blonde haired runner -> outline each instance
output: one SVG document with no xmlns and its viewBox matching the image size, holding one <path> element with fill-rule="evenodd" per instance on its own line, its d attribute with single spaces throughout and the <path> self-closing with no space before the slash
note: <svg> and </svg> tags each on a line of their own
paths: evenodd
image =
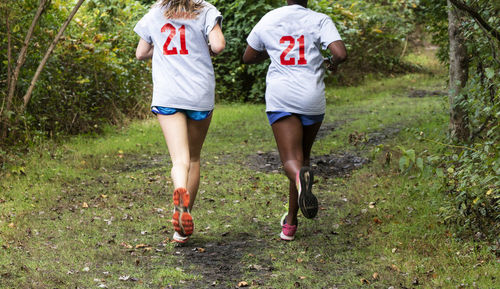
<svg viewBox="0 0 500 289">
<path fill-rule="evenodd" d="M 153 95 L 151 107 L 152 112 L 156 114 L 164 135 L 172 162 L 171 176 L 174 184 L 173 200 L 174 210 L 172 221 L 175 231 L 173 240 L 180 243 L 187 242 L 194 229 L 193 219 L 191 213 L 199 186 L 200 176 L 200 154 L 210 123 L 214 106 L 215 80 L 214 72 L 210 55 L 222 52 L 225 47 L 225 40 L 221 30 L 222 16 L 214 6 L 204 1 L 182 0 L 163 0 L 155 4 L 151 9 L 135 26 L 134 31 L 141 37 L 136 52 L 137 59 L 142 60 L 152 59 Z"/>
</svg>

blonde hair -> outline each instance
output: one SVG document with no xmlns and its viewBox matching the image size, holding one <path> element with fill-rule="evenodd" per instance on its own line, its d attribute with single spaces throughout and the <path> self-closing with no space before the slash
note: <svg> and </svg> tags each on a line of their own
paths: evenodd
<svg viewBox="0 0 500 289">
<path fill-rule="evenodd" d="M 203 1 L 193 0 L 160 0 L 159 5 L 166 8 L 165 15 L 166 18 L 172 18 L 191 19 L 196 18 L 203 6 Z"/>
</svg>

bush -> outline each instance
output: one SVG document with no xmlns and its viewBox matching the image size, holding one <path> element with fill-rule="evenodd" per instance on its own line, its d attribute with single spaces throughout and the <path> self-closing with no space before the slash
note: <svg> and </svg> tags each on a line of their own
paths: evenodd
<svg viewBox="0 0 500 289">
<path fill-rule="evenodd" d="M 404 43 L 414 29 L 413 20 L 413 11 L 416 1 L 388 1 L 384 4 L 368 1 L 355 1 L 309 0 L 309 7 L 314 10 L 329 15 L 334 21 L 348 49 L 349 57 L 348 62 L 342 65 L 341 74 L 336 76 L 332 76 L 331 81 L 343 84 L 352 84 L 363 79 L 366 73 L 396 73 L 416 69 L 401 61 L 404 50 Z M 257 22 L 269 11 L 281 6 L 286 5 L 285 1 L 250 1 L 244 0 L 230 1 L 212 0 L 211 2 L 221 11 L 225 18 L 223 26 L 223 30 L 227 41 L 227 47 L 224 53 L 215 60 L 214 65 L 217 77 L 217 92 L 218 100 L 229 101 L 241 101 L 260 102 L 264 101 L 265 85 L 265 79 L 269 61 L 256 65 L 246 65 L 241 63 L 241 58 L 247 44 L 245 39 Z"/>
<path fill-rule="evenodd" d="M 143 116 L 150 98 L 150 72 L 147 67 L 135 60 L 136 35 L 131 30 L 138 20 L 148 9 L 134 0 L 91 0 L 86 2 L 75 17 L 60 41 L 44 69 L 33 93 L 31 101 L 23 113 L 18 109 L 5 113 L 10 115 L 11 127 L 8 141 L 14 142 L 20 140 L 18 136 L 22 133 L 29 135 L 24 141 L 33 141 L 32 136 L 42 134 L 48 135 L 84 133 L 97 130 L 103 123 L 117 124 L 129 117 Z M 57 1 L 49 5 L 37 27 L 29 48 L 26 62 L 22 68 L 13 107 L 20 108 L 22 101 L 21 97 L 28 87 L 32 77 L 46 49 L 74 5 L 73 1 Z M 14 42 L 13 52 L 18 53 L 26 32 L 38 5 L 37 1 L 20 1 L 9 6 L 11 26 Z M 2 79 L 6 79 L 7 70 L 2 65 Z M 1 53 L 1 61 L 7 63 L 6 54 Z M 2 39 L 2 48 L 6 47 L 6 39 Z M 0 88 L 5 94 L 6 84 Z M 3 20 L 0 26 L 6 28 Z M 17 59 L 17 54 L 13 54 L 13 59 Z"/>
<path fill-rule="evenodd" d="M 12 110 L 4 113 L 0 119 L 9 119 L 9 142 L 29 141 L 46 134 L 50 136 L 96 131 L 103 123 L 120 123 L 131 117 L 143 117 L 147 111 L 151 95 L 151 85 L 149 64 L 135 61 L 134 54 L 138 38 L 132 30 L 137 21 L 144 15 L 153 1 L 141 0 L 87 0 L 70 25 L 48 62 L 36 86 L 30 104 L 24 112 L 18 108 L 22 106 L 22 98 L 45 51 L 74 4 L 73 0 L 50 1 L 36 29 L 30 45 L 27 60 L 22 69 Z M 414 1 L 355 1 L 309 0 L 311 8 L 329 15 L 333 18 L 349 49 L 350 59 L 343 67 L 341 75 L 333 76 L 332 80 L 342 83 L 353 83 L 368 72 L 392 73 L 405 70 L 405 65 L 400 61 L 404 46 L 404 41 L 412 30 Z M 246 45 L 246 36 L 266 12 L 287 4 L 281 0 L 252 1 L 244 0 L 227 1 L 210 0 L 224 15 L 223 29 L 228 44 L 225 52 L 214 60 L 217 84 L 216 91 L 217 101 L 260 102 L 264 100 L 266 72 L 269 62 L 256 65 L 245 65 L 240 61 Z M 1 2 L 0 8 L 2 15 L 9 13 L 13 44 L 12 61 L 16 58 L 39 2 L 35 0 Z M 0 96 L 4 104 L 6 96 L 7 65 L 1 65 L 0 70 Z M 1 37 L 0 42 L 0 62 L 7 64 L 7 37 Z M 7 31 L 5 21 L 0 21 L 0 31 Z"/>
<path fill-rule="evenodd" d="M 442 214 L 446 221 L 456 225 L 459 231 L 466 234 L 474 234 L 478 232 L 482 235 L 497 238 L 500 234 L 500 125 L 498 121 L 500 114 L 500 61 L 498 53 L 500 49 L 500 43 L 479 26 L 477 22 L 467 14 L 460 20 L 466 41 L 469 58 L 469 79 L 457 103 L 467 114 L 467 121 L 471 134 L 469 139 L 464 143 L 458 144 L 462 149 L 445 153 L 445 164 L 448 168 L 447 179 L 441 190 L 449 197 L 447 203 L 442 210 Z M 443 63 L 448 63 L 448 40 L 446 2 L 437 3 L 429 0 L 421 0 L 425 9 L 421 8 L 418 13 L 425 22 L 436 24 L 428 26 L 428 30 L 434 35 L 433 39 L 441 47 L 439 55 Z M 500 9 L 500 5 L 493 1 L 481 0 L 477 1 L 462 1 L 471 7 L 497 31 L 500 31 L 500 20 L 497 16 Z"/>
</svg>

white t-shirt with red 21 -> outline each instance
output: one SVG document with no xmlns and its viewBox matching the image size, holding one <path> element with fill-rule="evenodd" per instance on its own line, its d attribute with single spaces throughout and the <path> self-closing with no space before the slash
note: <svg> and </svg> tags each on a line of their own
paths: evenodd
<svg viewBox="0 0 500 289">
<path fill-rule="evenodd" d="M 152 60 L 153 92 L 152 106 L 159 106 L 182 109 L 201 111 L 213 110 L 214 105 L 215 83 L 215 76 L 207 42 L 209 33 L 218 22 L 221 26 L 222 17 L 220 12 L 210 3 L 203 1 L 204 6 L 195 19 L 167 19 L 164 15 L 165 9 L 156 4 L 137 24 L 133 30 L 144 40 L 155 46 Z"/>
<path fill-rule="evenodd" d="M 324 114 L 326 109 L 324 77 L 323 57 L 320 49 L 327 49 L 328 45 L 341 38 L 333 22 L 329 16 L 311 10 L 299 5 L 290 5 L 273 10 L 266 14 L 253 29 L 247 39 L 247 43 L 254 49 L 258 51 L 266 50 L 270 57 L 271 61 L 266 80 L 266 111 L 282 111 L 307 115 L 315 115 Z"/>
</svg>

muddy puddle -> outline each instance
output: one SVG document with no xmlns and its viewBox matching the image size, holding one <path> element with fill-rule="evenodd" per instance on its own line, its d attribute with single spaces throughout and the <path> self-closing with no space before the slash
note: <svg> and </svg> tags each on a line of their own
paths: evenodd
<svg viewBox="0 0 500 289">
<path fill-rule="evenodd" d="M 413 98 L 433 97 L 435 97 L 444 96 L 448 94 L 444 91 L 434 90 L 435 91 L 427 90 L 415 90 L 413 89 L 409 91 L 408 97 Z"/>
<path fill-rule="evenodd" d="M 351 152 L 345 152 L 339 153 L 311 157 L 311 166 L 313 169 L 316 176 L 320 176 L 324 178 L 330 178 L 346 176 L 352 171 L 361 168 L 364 164 L 368 163 L 368 159 Z M 250 156 L 247 165 L 251 168 L 258 171 L 269 173 L 278 173 L 282 171 L 282 167 L 278 152 L 260 152 L 256 155 Z"/>
</svg>

